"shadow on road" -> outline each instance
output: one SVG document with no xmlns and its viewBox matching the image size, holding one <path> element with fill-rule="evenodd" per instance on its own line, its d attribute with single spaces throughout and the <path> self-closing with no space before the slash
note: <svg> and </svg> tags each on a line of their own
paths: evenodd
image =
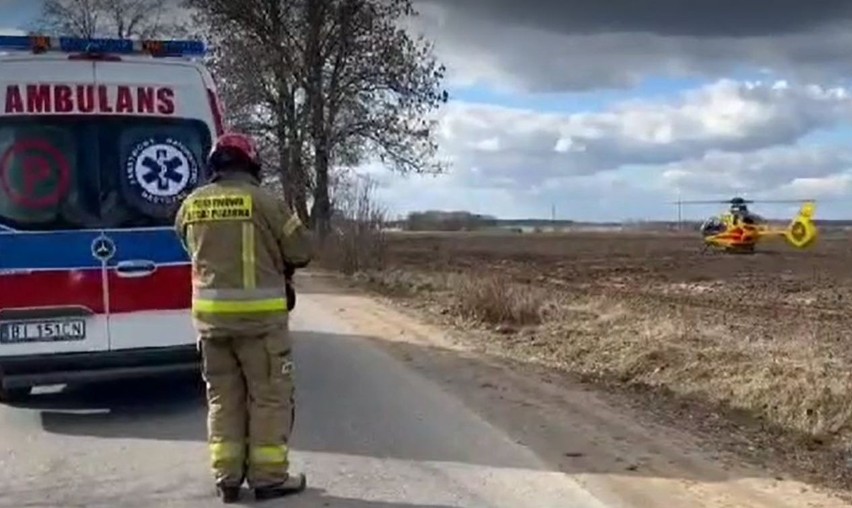
<svg viewBox="0 0 852 508">
<path fill-rule="evenodd" d="M 153 380 L 128 381 L 74 386 L 55 393 L 34 394 L 29 401 L 18 406 L 40 411 L 42 426 L 45 431 L 58 434 L 96 436 L 106 438 L 136 438 L 158 440 L 204 440 L 206 433 L 206 407 L 203 384 L 197 376 L 182 376 Z"/>
<path fill-rule="evenodd" d="M 735 474 L 719 468 L 692 467 L 692 458 L 684 452 L 682 468 L 677 464 L 657 468 L 641 455 L 656 456 L 655 448 L 666 445 L 645 439 L 641 427 L 627 424 L 620 428 L 606 422 L 560 434 L 550 430 L 572 424 L 555 420 L 534 402 L 507 397 L 500 387 L 482 381 L 477 374 L 494 367 L 480 358 L 447 350 L 338 334 L 295 332 L 297 416 L 293 446 L 297 451 L 422 463 L 450 463 L 531 471 L 559 471 L 571 474 L 608 474 L 721 482 L 737 479 Z M 25 407 L 39 411 L 45 432 L 80 436 L 205 442 L 206 412 L 202 385 L 196 380 L 167 380 L 96 385 L 35 397 Z M 327 504 L 306 502 L 305 506 L 332 506 L 365 508 L 397 506 L 331 498 L 316 498 Z M 552 382 L 560 383 L 565 373 L 553 372 Z M 579 415 L 588 411 L 581 404 L 570 409 Z M 539 460 L 549 453 L 558 459 Z M 533 433 L 540 442 L 526 441 Z M 519 443 L 537 450 L 537 456 Z M 305 499 L 319 494 L 307 493 Z"/>
<path fill-rule="evenodd" d="M 324 489 L 309 488 L 300 494 L 283 498 L 278 500 L 264 501 L 262 506 L 273 508 L 278 507 L 299 508 L 316 508 L 320 507 L 327 508 L 461 508 L 456 506 L 398 502 L 369 501 L 361 499 L 341 497 L 326 494 Z M 253 506 L 257 505 L 247 490 L 243 492 L 242 499 L 236 506 Z"/>
</svg>

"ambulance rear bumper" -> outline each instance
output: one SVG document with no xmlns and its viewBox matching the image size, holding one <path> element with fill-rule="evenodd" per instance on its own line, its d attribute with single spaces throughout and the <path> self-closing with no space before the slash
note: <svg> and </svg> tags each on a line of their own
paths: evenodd
<svg viewBox="0 0 852 508">
<path fill-rule="evenodd" d="M 24 388 L 43 385 L 84 383 L 200 372 L 200 355 L 194 345 L 116 351 L 0 357 L 0 383 L 4 389 Z"/>
</svg>

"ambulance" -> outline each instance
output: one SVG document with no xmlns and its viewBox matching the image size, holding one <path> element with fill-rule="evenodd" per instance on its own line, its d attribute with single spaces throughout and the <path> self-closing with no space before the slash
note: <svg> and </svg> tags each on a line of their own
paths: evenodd
<svg viewBox="0 0 852 508">
<path fill-rule="evenodd" d="M 57 38 L 38 36 L 1 36 L 0 41 L 0 398 L 7 402 L 29 397 L 32 387 L 197 372 L 200 364 L 190 313 L 190 262 L 173 229 L 174 215 L 182 199 L 208 177 L 204 161 L 216 137 L 223 132 L 223 119 L 213 79 L 199 60 L 206 52 L 200 41 Z"/>
</svg>

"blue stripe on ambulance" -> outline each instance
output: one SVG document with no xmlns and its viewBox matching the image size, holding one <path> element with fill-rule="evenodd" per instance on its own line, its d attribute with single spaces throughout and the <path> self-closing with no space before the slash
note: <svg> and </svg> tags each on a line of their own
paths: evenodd
<svg viewBox="0 0 852 508">
<path fill-rule="evenodd" d="M 61 270 L 98 268 L 102 266 L 101 261 L 95 257 L 92 251 L 92 243 L 101 235 L 100 231 L 80 231 L 8 233 L 4 232 L 0 233 L 0 270 Z M 102 233 L 116 245 L 114 259 L 150 261 L 157 265 L 172 265 L 189 263 L 188 257 L 172 228 L 144 229 L 107 230 Z"/>
</svg>

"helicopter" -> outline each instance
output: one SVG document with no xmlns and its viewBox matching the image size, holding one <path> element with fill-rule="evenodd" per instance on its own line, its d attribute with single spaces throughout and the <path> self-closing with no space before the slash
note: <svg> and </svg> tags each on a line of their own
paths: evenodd
<svg viewBox="0 0 852 508">
<path fill-rule="evenodd" d="M 772 238 L 783 238 L 791 246 L 797 249 L 806 249 L 817 241 L 818 231 L 813 220 L 815 209 L 815 200 L 748 200 L 741 197 L 735 197 L 729 200 L 691 201 L 677 201 L 678 205 L 685 204 L 729 204 L 728 211 L 706 219 L 700 227 L 700 231 L 704 244 L 703 252 L 710 250 L 721 251 L 727 253 L 753 253 L 757 244 L 765 239 Z M 762 217 L 749 209 L 747 205 L 755 203 L 801 203 L 801 208 L 786 228 L 773 227 Z"/>
</svg>

